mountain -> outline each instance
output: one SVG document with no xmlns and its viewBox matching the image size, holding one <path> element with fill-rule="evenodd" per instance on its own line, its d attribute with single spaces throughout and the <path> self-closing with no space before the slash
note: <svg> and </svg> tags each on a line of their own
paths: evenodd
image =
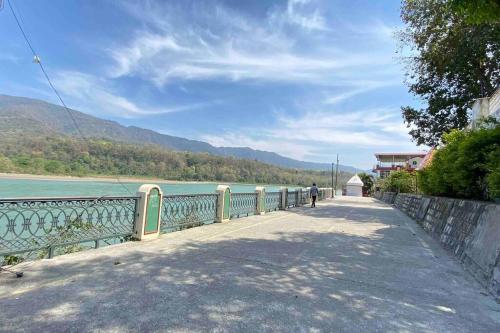
<svg viewBox="0 0 500 333">
<path fill-rule="evenodd" d="M 0 95 L 0 135 L 38 135 L 42 133 L 49 134 L 64 134 L 74 136 L 79 135 L 75 122 L 78 124 L 78 128 L 85 137 L 104 138 L 122 142 L 138 144 L 145 142 L 155 144 L 171 150 L 195 152 L 204 152 L 214 155 L 226 157 L 230 156 L 241 159 L 249 159 L 288 168 L 318 170 L 329 170 L 332 165 L 325 163 L 318 163 L 301 161 L 285 157 L 272 152 L 257 150 L 246 147 L 215 147 L 205 142 L 167 135 L 134 126 L 124 126 L 114 121 L 101 119 L 72 109 L 72 118 L 63 107 L 36 99 L 4 95 Z M 339 170 L 347 172 L 359 172 L 360 170 L 350 166 L 339 165 Z"/>
</svg>

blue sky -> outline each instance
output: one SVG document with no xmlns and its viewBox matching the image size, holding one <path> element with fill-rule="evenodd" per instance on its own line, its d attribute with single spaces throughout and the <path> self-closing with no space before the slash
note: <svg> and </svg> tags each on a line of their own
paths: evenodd
<svg viewBox="0 0 500 333">
<path fill-rule="evenodd" d="M 400 1 L 344 1 L 322 0 L 244 1 L 49 1 L 10 0 L 21 15 L 22 23 L 47 70 L 69 106 L 99 117 L 155 130 L 162 133 L 206 141 L 217 146 L 243 146 L 276 152 L 288 157 L 317 162 L 331 162 L 338 151 L 342 163 L 368 169 L 374 162 L 373 152 L 423 150 L 413 144 L 401 119 L 400 105 L 417 104 L 403 83 L 403 68 L 395 52 L 398 46 L 393 33 L 402 26 L 399 17 Z M 6 3 L 0 17 L 0 93 L 39 98 L 56 103 L 56 99 L 44 80 L 16 26 Z"/>
</svg>

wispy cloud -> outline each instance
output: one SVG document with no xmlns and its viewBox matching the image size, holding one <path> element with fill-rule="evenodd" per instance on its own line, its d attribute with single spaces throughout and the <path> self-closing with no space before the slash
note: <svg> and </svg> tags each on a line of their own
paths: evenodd
<svg viewBox="0 0 500 333">
<path fill-rule="evenodd" d="M 295 25 L 310 31 L 325 31 L 329 30 L 325 18 L 322 14 L 314 1 L 308 0 L 287 0 L 286 9 L 279 7 L 277 7 L 269 13 L 269 21 L 279 25 L 286 24 Z"/>
<path fill-rule="evenodd" d="M 264 22 L 245 16 L 219 4 L 209 7 L 198 8 L 198 11 L 182 10 L 172 5 L 154 3 L 127 5 L 128 11 L 134 15 L 141 14 L 138 18 L 144 22 L 145 28 L 139 31 L 126 44 L 108 48 L 107 52 L 114 61 L 110 75 L 115 78 L 124 76 L 137 77 L 151 81 L 159 87 L 177 80 L 209 80 L 213 79 L 237 81 L 244 80 L 290 81 L 302 84 L 332 84 L 343 77 L 342 70 L 363 70 L 368 76 L 374 65 L 388 64 L 388 59 L 373 52 L 369 54 L 342 51 L 334 45 L 318 50 L 312 49 L 306 52 L 296 45 L 297 41 L 293 33 L 283 31 L 277 27 L 277 17 L 308 29 L 326 30 L 324 19 L 312 2 L 303 0 L 290 0 L 285 8 L 275 8 Z"/>
<path fill-rule="evenodd" d="M 176 105 L 158 108 L 154 107 L 138 105 L 125 97 L 113 92 L 112 84 L 106 80 L 95 76 L 75 71 L 58 71 L 53 79 L 54 83 L 63 94 L 71 99 L 78 107 L 87 112 L 96 115 L 101 115 L 106 114 L 116 116 L 123 118 L 133 118 L 177 112 L 188 111 L 205 107 L 211 103 L 197 103 L 186 105 Z"/>
<path fill-rule="evenodd" d="M 200 138 L 218 146 L 248 146 L 252 148 L 276 152 L 280 154 L 302 160 L 311 159 L 320 161 L 332 157 L 331 148 L 348 147 L 353 150 L 362 150 L 397 149 L 406 150 L 413 148 L 408 139 L 408 130 L 401 122 L 398 110 L 391 108 L 376 108 L 351 112 L 347 114 L 343 113 L 326 111 L 306 112 L 296 117 L 283 114 L 279 115 L 276 124 L 265 126 L 256 131 L 235 133 L 228 132 L 217 135 L 205 135 Z"/>
</svg>

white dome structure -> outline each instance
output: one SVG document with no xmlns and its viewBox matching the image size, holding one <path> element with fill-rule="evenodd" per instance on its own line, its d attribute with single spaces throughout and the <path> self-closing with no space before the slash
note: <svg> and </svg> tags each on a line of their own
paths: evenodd
<svg viewBox="0 0 500 333">
<path fill-rule="evenodd" d="M 357 174 L 356 174 L 347 182 L 346 187 L 346 195 L 349 196 L 353 196 L 362 197 L 362 188 L 364 184 L 363 183 Z"/>
</svg>

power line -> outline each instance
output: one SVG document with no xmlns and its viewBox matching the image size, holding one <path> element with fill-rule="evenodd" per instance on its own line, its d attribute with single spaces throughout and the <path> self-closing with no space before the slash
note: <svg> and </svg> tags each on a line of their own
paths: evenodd
<svg viewBox="0 0 500 333">
<path fill-rule="evenodd" d="M 88 140 L 83 133 L 80 128 L 73 114 L 70 109 L 69 109 L 51 80 L 42 63 L 40 58 L 36 52 L 22 26 L 15 12 L 11 3 L 11 0 L 7 0 L 7 2 L 15 20 L 19 29 L 21 32 L 23 37 L 30 49 L 33 55 L 33 61 L 38 64 L 46 79 L 49 85 L 53 91 L 68 114 L 73 123 L 74 126 L 78 133 L 84 141 L 88 144 Z M 122 183 L 118 177 L 116 177 L 117 182 L 131 195 L 134 194 Z M 19 9 L 17 9 L 19 12 L 20 13 Z"/>
</svg>

